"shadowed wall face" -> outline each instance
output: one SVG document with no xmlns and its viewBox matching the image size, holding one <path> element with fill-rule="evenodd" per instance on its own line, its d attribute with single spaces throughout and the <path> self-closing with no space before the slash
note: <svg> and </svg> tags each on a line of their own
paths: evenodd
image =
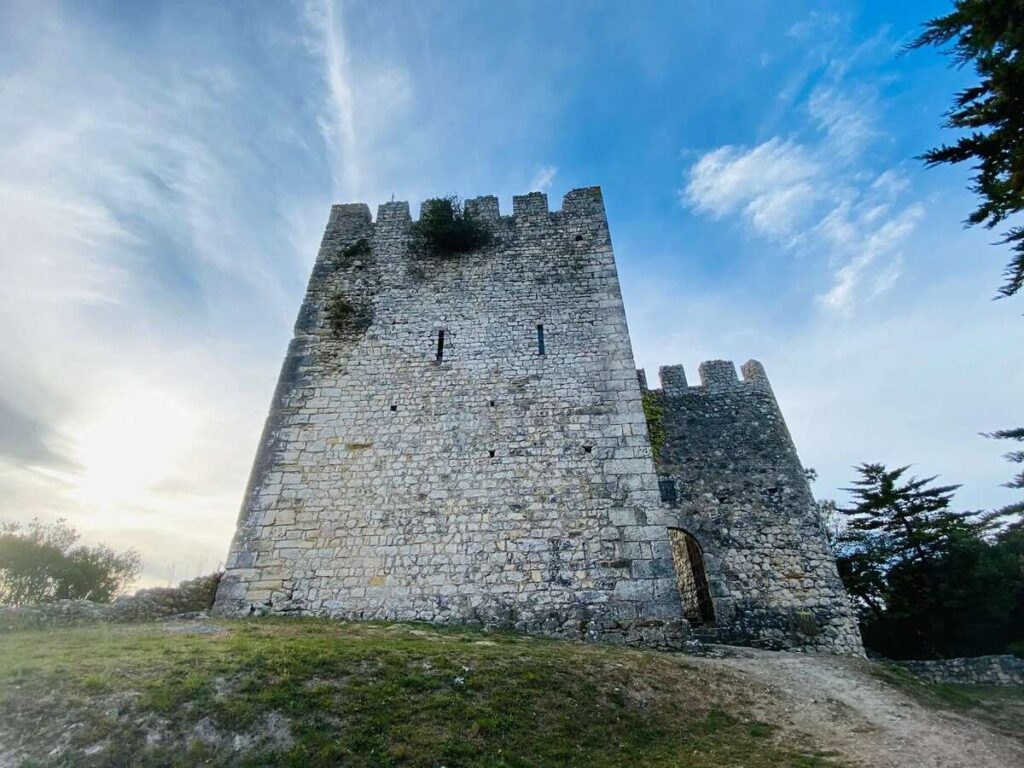
<svg viewBox="0 0 1024 768">
<path fill-rule="evenodd" d="M 714 629 L 702 628 L 701 633 L 712 639 L 777 647 L 807 647 L 862 654 L 858 628 L 828 545 L 816 518 L 814 500 L 791 438 L 762 365 L 752 360 L 743 366 L 743 380 L 738 378 L 732 362 L 714 360 L 700 365 L 700 386 L 689 386 L 681 365 L 660 369 L 662 388 L 644 394 L 660 419 L 663 441 L 655 461 L 659 474 L 673 483 L 681 526 L 700 543 L 715 620 Z"/>
<path fill-rule="evenodd" d="M 658 489 L 600 189 L 570 191 L 560 212 L 549 212 L 544 194 L 516 197 L 512 217 L 500 217 L 496 197 L 468 201 L 466 210 L 493 230 L 493 243 L 477 251 L 444 257 L 415 250 L 407 203 L 385 203 L 373 223 L 365 205 L 335 206 L 319 253 L 255 464 L 217 605 L 222 613 L 305 613 L 362 618 L 494 623 L 550 634 L 670 646 L 679 644 L 685 629 L 664 525 L 648 525 L 644 510 L 659 507 Z"/>
</svg>

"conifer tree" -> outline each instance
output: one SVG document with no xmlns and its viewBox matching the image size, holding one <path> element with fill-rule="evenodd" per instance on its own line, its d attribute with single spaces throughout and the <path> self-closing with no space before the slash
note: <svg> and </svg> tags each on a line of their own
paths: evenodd
<svg viewBox="0 0 1024 768">
<path fill-rule="evenodd" d="M 859 476 L 848 490 L 853 503 L 841 510 L 847 521 L 837 550 L 837 566 L 846 587 L 856 601 L 865 645 L 870 649 L 895 658 L 915 658 L 1002 652 L 1021 638 L 1014 616 L 1024 597 L 1019 556 L 1021 539 L 1012 530 L 988 537 L 1007 510 L 981 513 L 956 511 L 951 508 L 957 485 L 935 485 L 936 477 L 906 477 L 908 467 L 889 469 L 879 463 L 858 465 Z"/>
<path fill-rule="evenodd" d="M 941 582 L 945 557 L 962 541 L 978 541 L 986 522 L 976 514 L 949 509 L 958 485 L 934 485 L 935 477 L 905 477 L 908 466 L 889 469 L 878 463 L 863 463 L 856 468 L 860 475 L 846 491 L 851 494 L 853 505 L 840 510 L 846 518 L 846 528 L 840 541 L 837 564 L 843 582 L 859 605 L 862 633 L 868 647 L 896 657 L 942 655 L 938 641 L 943 617 L 948 615 L 942 604 L 948 597 Z"/>
<path fill-rule="evenodd" d="M 1001 430 L 991 433 L 987 433 L 986 436 L 997 439 L 1009 439 L 1024 442 L 1024 427 L 1015 429 Z M 1024 516 L 1024 498 L 999 510 L 999 516 Z M 1009 482 L 1004 484 L 1007 488 L 1024 489 L 1024 466 Z M 1015 450 L 1004 455 L 1010 462 L 1024 465 L 1024 457 L 1024 450 Z M 1018 520 L 1015 524 L 1016 528 L 1024 525 L 1024 520 Z"/>
<path fill-rule="evenodd" d="M 931 486 L 937 477 L 903 479 L 907 466 L 889 470 L 883 464 L 865 463 L 856 468 L 860 475 L 846 491 L 851 494 L 855 505 L 840 510 L 847 518 L 847 540 L 875 539 L 876 556 L 886 563 L 926 562 L 939 554 L 952 536 L 972 529 L 972 513 L 954 512 L 948 508 L 959 485 Z"/>
<path fill-rule="evenodd" d="M 927 22 L 921 35 L 909 45 L 910 50 L 932 45 L 941 48 L 958 68 L 972 64 L 979 78 L 978 83 L 959 92 L 946 116 L 946 127 L 966 131 L 954 143 L 929 150 L 921 157 L 928 165 L 973 162 L 975 174 L 971 188 L 982 200 L 965 222 L 969 225 L 981 224 L 990 229 L 1024 209 L 1024 0 L 955 0 L 953 12 Z M 1004 234 L 1000 244 L 1010 245 L 1014 255 L 1004 272 L 1005 282 L 997 291 L 1000 297 L 1012 296 L 1024 287 L 1024 226 L 1013 226 Z"/>
</svg>

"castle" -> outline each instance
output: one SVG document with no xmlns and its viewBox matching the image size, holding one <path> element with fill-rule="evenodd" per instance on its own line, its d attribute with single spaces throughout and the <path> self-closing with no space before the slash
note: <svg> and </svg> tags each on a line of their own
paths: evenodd
<svg viewBox="0 0 1024 768">
<path fill-rule="evenodd" d="M 333 206 L 257 453 L 215 607 L 222 615 L 295 614 L 486 625 L 546 635 L 674 649 L 691 639 L 862 654 L 857 625 L 814 511 L 814 500 L 765 372 L 755 360 L 742 366 L 742 381 L 731 363 L 713 360 L 700 366 L 700 386 L 689 385 L 680 365 L 661 368 L 658 390 L 635 368 L 601 192 L 597 187 L 570 191 L 554 213 L 540 192 L 513 198 L 513 216 L 500 216 L 497 197 L 467 200 L 465 213 L 490 228 L 494 240 L 482 248 L 447 258 L 425 253 L 414 244 L 409 206 L 404 201 L 381 204 L 375 223 L 365 203 Z"/>
</svg>

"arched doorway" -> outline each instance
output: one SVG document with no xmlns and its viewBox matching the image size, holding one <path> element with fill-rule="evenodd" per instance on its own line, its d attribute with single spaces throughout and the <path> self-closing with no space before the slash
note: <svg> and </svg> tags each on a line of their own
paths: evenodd
<svg viewBox="0 0 1024 768">
<path fill-rule="evenodd" d="M 706 576 L 703 553 L 697 540 L 688 532 L 682 529 L 669 529 L 669 539 L 685 618 L 693 625 L 714 625 L 714 611 Z"/>
</svg>

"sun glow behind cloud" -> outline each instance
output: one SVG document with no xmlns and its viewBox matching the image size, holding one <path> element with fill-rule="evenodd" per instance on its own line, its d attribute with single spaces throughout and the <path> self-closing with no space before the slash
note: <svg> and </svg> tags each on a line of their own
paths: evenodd
<svg viewBox="0 0 1024 768">
<path fill-rule="evenodd" d="M 70 493 L 78 501 L 100 511 L 115 511 L 126 505 L 147 505 L 156 485 L 175 477 L 198 437 L 198 420 L 193 411 L 168 393 L 141 382 L 110 393 L 106 402 L 97 402 L 87 422 L 71 427 L 75 459 L 82 469 Z"/>
</svg>

